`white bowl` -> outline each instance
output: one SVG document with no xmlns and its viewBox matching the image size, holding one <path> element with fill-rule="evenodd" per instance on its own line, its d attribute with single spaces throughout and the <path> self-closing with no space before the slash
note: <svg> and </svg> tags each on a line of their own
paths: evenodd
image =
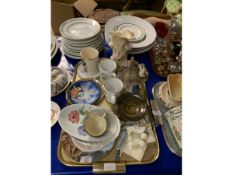
<svg viewBox="0 0 233 175">
<path fill-rule="evenodd" d="M 51 102 L 51 127 L 55 125 L 55 124 L 58 120 L 58 117 L 60 112 L 60 108 L 58 104 L 56 102 L 52 101 Z"/>
</svg>

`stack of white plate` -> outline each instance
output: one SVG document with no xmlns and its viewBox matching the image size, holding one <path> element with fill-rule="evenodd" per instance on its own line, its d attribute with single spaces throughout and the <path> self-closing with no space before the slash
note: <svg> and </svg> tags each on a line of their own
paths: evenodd
<svg viewBox="0 0 233 175">
<path fill-rule="evenodd" d="M 131 54 L 137 54 L 145 52 L 151 49 L 152 48 L 156 38 L 156 32 L 153 26 L 148 22 L 138 17 L 132 16 L 116 16 L 107 21 L 106 25 L 105 26 L 105 38 L 108 43 L 110 43 L 111 39 L 111 37 L 110 32 L 114 31 L 118 31 L 122 32 L 127 30 L 133 33 L 134 37 L 130 40 L 130 44 L 132 45 L 132 49 L 128 51 Z"/>
<path fill-rule="evenodd" d="M 80 59 L 80 50 L 85 47 L 91 47 L 95 48 L 100 51 L 101 51 L 103 46 L 104 40 L 104 38 L 101 32 L 100 28 L 100 24 L 96 21 L 92 19 L 86 18 L 74 18 L 64 22 L 60 27 L 60 32 L 62 36 L 62 44 L 63 50 L 65 54 L 66 55 L 71 58 L 78 59 Z"/>
<path fill-rule="evenodd" d="M 51 38 L 51 59 L 53 59 L 58 50 L 58 47 L 56 42 L 56 38 L 57 37 L 53 36 Z"/>
<path fill-rule="evenodd" d="M 88 104 L 73 104 L 63 108 L 59 114 L 58 121 L 61 127 L 65 132 L 71 136 L 73 144 L 79 149 L 84 152 L 92 152 L 104 150 L 107 147 L 112 146 L 118 136 L 120 132 L 121 126 L 120 121 L 116 115 L 112 112 L 108 111 L 103 108 Z M 86 113 L 96 109 L 105 111 L 107 115 L 106 114 L 107 124 L 107 128 L 103 135 L 96 137 L 94 137 L 88 134 L 85 130 L 85 128 L 83 122 L 86 116 Z"/>
</svg>

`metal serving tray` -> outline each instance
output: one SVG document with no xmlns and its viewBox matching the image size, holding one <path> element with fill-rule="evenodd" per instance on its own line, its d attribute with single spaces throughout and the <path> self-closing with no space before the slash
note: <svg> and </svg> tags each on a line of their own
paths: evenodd
<svg viewBox="0 0 233 175">
<path fill-rule="evenodd" d="M 159 155 L 159 145 L 156 132 L 154 126 L 154 121 L 150 106 L 149 107 L 149 102 L 147 98 L 147 94 L 145 86 L 145 84 L 143 84 L 139 94 L 146 102 L 148 106 L 148 112 L 146 116 L 145 115 L 147 123 L 152 129 L 154 133 L 155 139 L 156 141 L 153 143 L 149 143 L 143 158 L 142 161 L 138 161 L 131 157 L 123 153 L 119 161 L 115 162 L 115 156 L 116 144 L 115 144 L 110 152 L 101 160 L 95 163 L 81 163 L 70 158 L 65 154 L 61 145 L 61 137 L 60 137 L 58 145 L 58 150 L 57 154 L 59 159 L 64 165 L 74 167 L 79 167 L 92 166 L 93 168 L 93 172 L 96 173 L 124 173 L 126 170 L 126 165 L 142 165 L 151 163 L 157 160 L 157 159 Z M 114 111 L 114 106 L 106 102 L 106 100 L 104 96 L 100 101 L 98 101 L 95 105 L 103 107 L 108 110 Z M 75 70 L 73 80 L 73 82 L 82 79 L 78 76 L 77 72 L 77 68 L 78 64 L 77 63 Z M 61 135 L 62 133 L 64 131 L 61 131 Z M 112 167 L 110 168 L 105 168 L 107 167 Z"/>
<path fill-rule="evenodd" d="M 158 93 L 158 87 L 163 83 L 161 82 L 160 82 L 156 84 L 155 85 L 152 90 L 152 95 L 153 93 L 154 100 L 151 100 L 151 105 L 154 113 L 157 113 L 157 115 L 155 115 L 155 118 L 156 124 L 161 125 L 163 134 L 164 135 L 165 141 L 170 150 L 175 154 L 179 156 L 182 156 L 182 150 L 178 145 L 169 126 L 168 121 L 165 119 L 164 115 L 169 109 L 159 100 Z M 157 104 L 159 109 L 154 109 L 157 107 L 155 107 Z M 159 114 L 158 110 L 160 110 L 161 113 Z"/>
</svg>

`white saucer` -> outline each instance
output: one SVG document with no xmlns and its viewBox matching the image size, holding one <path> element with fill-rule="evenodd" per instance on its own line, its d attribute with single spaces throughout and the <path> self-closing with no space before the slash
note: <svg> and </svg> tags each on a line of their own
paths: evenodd
<svg viewBox="0 0 233 175">
<path fill-rule="evenodd" d="M 85 71 L 84 72 L 82 67 L 83 65 L 83 61 L 81 61 L 78 63 L 77 70 L 77 74 L 78 74 L 80 78 L 96 78 L 100 76 L 100 72 L 99 72 L 96 74 L 89 73 Z"/>
</svg>

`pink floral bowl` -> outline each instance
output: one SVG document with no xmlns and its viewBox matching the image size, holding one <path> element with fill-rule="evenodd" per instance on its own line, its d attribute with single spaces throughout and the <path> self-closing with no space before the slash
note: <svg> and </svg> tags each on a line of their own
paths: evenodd
<svg viewBox="0 0 233 175">
<path fill-rule="evenodd" d="M 120 129 L 120 122 L 118 118 L 113 112 L 105 110 L 104 108 L 88 104 L 74 104 L 66 107 L 61 110 L 59 114 L 58 121 L 62 129 L 67 133 L 73 137 L 79 140 L 89 142 L 99 142 L 109 140 L 110 142 L 114 141 L 117 136 L 118 136 Z M 106 114 L 106 118 L 109 122 L 109 124 L 107 132 L 104 132 L 104 134 L 98 137 L 94 137 L 90 135 L 89 135 L 84 126 L 84 121 L 88 113 L 92 111 L 97 109 L 102 110 L 107 113 Z"/>
</svg>

